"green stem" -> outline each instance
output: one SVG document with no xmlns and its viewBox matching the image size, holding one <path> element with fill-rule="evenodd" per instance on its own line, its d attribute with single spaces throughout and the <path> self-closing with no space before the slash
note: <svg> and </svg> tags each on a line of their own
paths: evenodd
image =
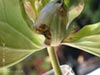
<svg viewBox="0 0 100 75">
<path fill-rule="evenodd" d="M 49 55 L 51 62 L 52 66 L 54 70 L 55 75 L 62 75 L 62 74 L 58 60 L 55 50 L 55 48 L 53 47 L 49 47 L 47 48 L 48 50 Z"/>
</svg>

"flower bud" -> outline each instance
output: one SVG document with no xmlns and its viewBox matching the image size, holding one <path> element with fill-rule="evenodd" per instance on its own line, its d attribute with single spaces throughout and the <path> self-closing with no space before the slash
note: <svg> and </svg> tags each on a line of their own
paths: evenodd
<svg viewBox="0 0 100 75">
<path fill-rule="evenodd" d="M 37 20 L 34 26 L 37 33 L 43 34 L 45 37 L 46 38 L 45 43 L 49 45 L 54 46 L 60 44 L 64 37 L 65 37 L 66 33 L 67 18 L 67 9 L 63 2 L 61 2 L 57 0 L 53 1 L 52 1 L 47 4 L 42 10 L 40 13 L 40 15 L 39 15 Z"/>
</svg>

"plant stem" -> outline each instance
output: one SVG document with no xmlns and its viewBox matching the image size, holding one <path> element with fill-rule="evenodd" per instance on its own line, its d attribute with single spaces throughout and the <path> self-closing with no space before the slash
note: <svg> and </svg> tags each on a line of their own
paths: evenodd
<svg viewBox="0 0 100 75">
<path fill-rule="evenodd" d="M 55 50 L 55 47 L 48 47 L 48 49 L 47 47 L 48 51 L 51 62 L 55 75 L 62 75 L 62 74 L 58 60 Z"/>
</svg>

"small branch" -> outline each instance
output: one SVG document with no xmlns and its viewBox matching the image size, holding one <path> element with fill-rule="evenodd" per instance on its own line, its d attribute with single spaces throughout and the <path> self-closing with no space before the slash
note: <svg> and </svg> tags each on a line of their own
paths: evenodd
<svg viewBox="0 0 100 75">
<path fill-rule="evenodd" d="M 62 74 L 58 60 L 55 50 L 55 48 L 53 47 L 48 47 L 48 49 L 47 47 L 48 51 L 51 62 L 55 75 L 62 75 Z"/>
</svg>

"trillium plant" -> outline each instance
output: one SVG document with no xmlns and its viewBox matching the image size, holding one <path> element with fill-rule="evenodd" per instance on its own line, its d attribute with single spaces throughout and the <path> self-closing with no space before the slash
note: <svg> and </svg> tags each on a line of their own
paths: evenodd
<svg viewBox="0 0 100 75">
<path fill-rule="evenodd" d="M 79 0 L 81 1 L 75 5 L 71 7 L 68 6 L 69 0 L 0 0 L 0 69 L 2 69 L 6 67 L 9 67 L 21 61 L 32 54 L 37 51 L 42 50 L 45 48 L 47 48 L 47 49 L 51 62 L 55 75 L 63 75 L 61 71 L 59 63 L 57 58 L 56 51 L 57 48 L 62 45 L 65 45 L 77 48 L 82 50 L 93 54 L 97 56 L 100 56 L 100 22 L 93 24 L 84 26 L 83 28 L 77 31 L 75 31 L 76 26 L 72 26 L 71 22 L 78 16 L 79 16 L 82 11 L 84 8 L 84 2 L 83 0 Z"/>
</svg>

